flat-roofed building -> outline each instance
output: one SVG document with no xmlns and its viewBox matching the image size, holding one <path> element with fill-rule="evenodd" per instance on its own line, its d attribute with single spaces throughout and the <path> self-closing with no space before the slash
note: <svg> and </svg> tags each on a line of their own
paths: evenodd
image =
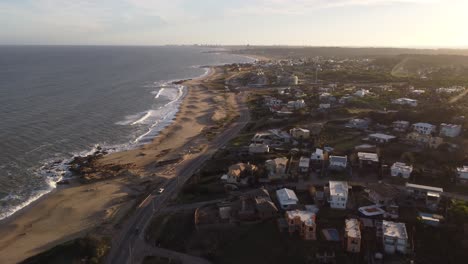
<svg viewBox="0 0 468 264">
<path fill-rule="evenodd" d="M 329 203 L 331 208 L 336 209 L 346 209 L 348 197 L 348 183 L 344 181 L 329 181 L 329 188 L 330 192 Z"/>
<path fill-rule="evenodd" d="M 442 123 L 440 126 L 440 136 L 449 137 L 455 137 L 459 136 L 462 130 L 462 126 L 461 125 L 451 124 Z"/>
<path fill-rule="evenodd" d="M 409 178 L 413 170 L 413 166 L 411 165 L 406 165 L 405 163 L 399 162 L 395 162 L 391 167 L 391 176 L 396 177 L 401 177 L 407 179 Z"/>
<path fill-rule="evenodd" d="M 286 211 L 285 215 L 288 226 L 288 230 L 290 234 L 297 232 L 299 232 L 300 236 L 305 240 L 316 240 L 316 214 L 312 212 L 308 211 L 295 210 L 293 211 Z"/>
<path fill-rule="evenodd" d="M 388 254 L 393 254 L 397 252 L 404 254 L 408 253 L 407 252 L 408 244 L 408 235 L 406 229 L 405 223 L 400 223 L 383 220 L 382 223 L 383 241 L 384 251 Z"/>
<path fill-rule="evenodd" d="M 344 239 L 345 237 L 346 250 L 347 252 L 356 253 L 360 252 L 361 244 L 361 238 L 360 221 L 357 219 L 351 218 L 353 219 L 346 219 L 345 222 L 345 232 Z"/>
</svg>

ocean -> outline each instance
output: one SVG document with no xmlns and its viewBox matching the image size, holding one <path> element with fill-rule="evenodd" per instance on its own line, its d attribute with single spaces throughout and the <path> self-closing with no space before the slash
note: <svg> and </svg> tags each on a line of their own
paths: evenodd
<svg viewBox="0 0 468 264">
<path fill-rule="evenodd" d="M 158 132 L 172 120 L 185 93 L 185 88 L 171 83 L 176 80 L 192 78 L 206 74 L 207 69 L 199 66 L 249 62 L 253 59 L 224 53 L 213 53 L 209 48 L 193 47 L 168 47 L 54 46 L 0 46 L 0 221 L 57 187 L 56 182 L 71 175 L 67 172 L 66 164 L 73 156 L 90 154 L 98 145 L 112 151 L 131 148 L 147 142 L 156 136 Z"/>
</svg>

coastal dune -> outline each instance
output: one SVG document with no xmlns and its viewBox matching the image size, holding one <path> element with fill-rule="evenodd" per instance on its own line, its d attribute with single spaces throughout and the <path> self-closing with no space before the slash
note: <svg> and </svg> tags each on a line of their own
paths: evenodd
<svg viewBox="0 0 468 264">
<path fill-rule="evenodd" d="M 174 164 L 166 166 L 157 166 L 158 162 L 177 158 L 182 159 L 189 159 L 193 151 L 206 145 L 208 139 L 202 132 L 208 128 L 217 124 L 213 117 L 226 115 L 217 111 L 227 111 L 219 108 L 219 104 L 230 105 L 229 109 L 233 109 L 237 106 L 229 104 L 235 100 L 215 101 L 211 99 L 220 92 L 214 90 L 212 86 L 213 81 L 222 77 L 223 71 L 217 68 L 212 68 L 209 73 L 202 77 L 184 82 L 183 85 L 187 87 L 187 92 L 174 121 L 163 130 L 152 142 L 135 149 L 126 151 L 109 154 L 96 161 L 95 168 L 114 166 L 120 166 L 125 169 L 125 173 L 116 173 L 117 177 L 98 180 L 84 185 L 76 184 L 66 187 L 61 187 L 20 211 L 12 217 L 0 222 L 0 263 L 16 263 L 66 241 L 82 236 L 90 232 L 111 237 L 117 231 L 114 226 L 139 202 L 138 198 L 144 196 L 146 189 L 149 185 L 154 187 L 161 183 L 168 178 L 174 177 Z"/>
</svg>

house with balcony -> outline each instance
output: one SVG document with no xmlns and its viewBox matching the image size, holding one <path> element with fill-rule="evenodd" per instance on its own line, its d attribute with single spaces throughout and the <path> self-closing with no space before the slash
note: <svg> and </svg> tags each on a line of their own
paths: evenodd
<svg viewBox="0 0 468 264">
<path fill-rule="evenodd" d="M 421 134 L 426 135 L 430 135 L 435 132 L 436 128 L 436 126 L 428 123 L 416 123 L 412 125 L 413 130 L 418 133 Z"/>
<path fill-rule="evenodd" d="M 348 183 L 343 181 L 329 181 L 329 189 L 330 193 L 328 202 L 329 202 L 331 208 L 336 209 L 346 209 L 348 197 Z"/>
<path fill-rule="evenodd" d="M 385 253 L 389 254 L 393 254 L 397 252 L 404 254 L 408 253 L 407 252 L 408 246 L 408 235 L 406 229 L 405 223 L 400 223 L 383 220 L 382 223 L 382 236 L 384 249 Z"/>
<path fill-rule="evenodd" d="M 352 218 L 350 219 L 346 219 L 345 222 L 345 232 L 344 237 L 346 249 L 346 251 L 352 253 L 356 253 L 360 252 L 361 244 L 361 237 L 360 222 L 358 219 Z"/>
</svg>

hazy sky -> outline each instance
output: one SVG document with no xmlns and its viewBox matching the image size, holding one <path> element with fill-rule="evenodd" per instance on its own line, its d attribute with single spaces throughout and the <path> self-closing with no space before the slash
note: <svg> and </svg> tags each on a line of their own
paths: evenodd
<svg viewBox="0 0 468 264">
<path fill-rule="evenodd" d="M 0 0 L 0 44 L 101 44 L 136 45 L 187 44 L 266 44 L 349 46 L 441 46 L 468 47 L 468 0 Z"/>
</svg>

